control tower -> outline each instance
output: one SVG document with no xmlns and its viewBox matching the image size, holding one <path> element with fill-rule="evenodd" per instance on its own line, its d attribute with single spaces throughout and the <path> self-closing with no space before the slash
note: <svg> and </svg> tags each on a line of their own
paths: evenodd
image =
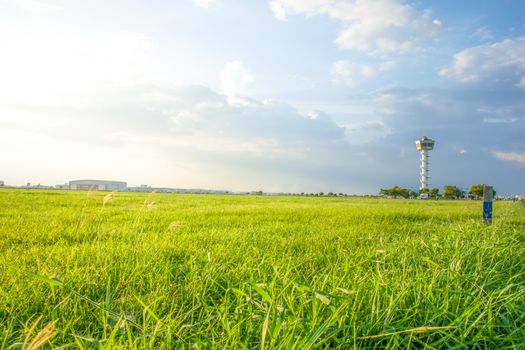
<svg viewBox="0 0 525 350">
<path fill-rule="evenodd" d="M 429 170 L 429 151 L 433 150 L 434 145 L 435 141 L 431 139 L 424 135 L 423 137 L 415 142 L 417 148 L 421 155 L 420 162 L 420 184 L 419 188 L 420 190 L 428 188 Z"/>
</svg>

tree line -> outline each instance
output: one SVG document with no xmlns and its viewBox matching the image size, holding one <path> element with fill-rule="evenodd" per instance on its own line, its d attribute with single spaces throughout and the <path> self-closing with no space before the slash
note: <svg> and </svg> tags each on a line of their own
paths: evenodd
<svg viewBox="0 0 525 350">
<path fill-rule="evenodd" d="M 381 195 L 393 198 L 416 198 L 425 193 L 429 198 L 434 199 L 442 198 L 447 199 L 461 199 L 466 198 L 479 199 L 483 197 L 483 184 L 471 185 L 467 192 L 458 187 L 453 185 L 444 185 L 442 193 L 438 188 L 424 189 L 417 192 L 413 190 L 397 186 L 390 188 L 380 190 L 380 195 Z M 493 189 L 493 196 L 496 197 L 496 191 Z"/>
</svg>

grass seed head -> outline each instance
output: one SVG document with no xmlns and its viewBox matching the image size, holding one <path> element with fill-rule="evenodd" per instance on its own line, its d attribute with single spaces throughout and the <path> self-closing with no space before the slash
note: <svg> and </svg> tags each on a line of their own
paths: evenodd
<svg viewBox="0 0 525 350">
<path fill-rule="evenodd" d="M 319 293 L 315 293 L 315 298 L 322 302 L 323 304 L 328 305 L 329 305 L 331 301 L 330 300 L 327 296 L 324 295 Z"/>
<path fill-rule="evenodd" d="M 174 221 L 169 224 L 168 229 L 170 231 L 174 231 L 178 229 L 182 226 L 181 222 L 177 221 Z"/>
<path fill-rule="evenodd" d="M 113 192 L 108 194 L 103 197 L 103 202 L 102 200 L 103 206 L 104 206 L 112 200 L 114 196 L 114 193 Z"/>
</svg>

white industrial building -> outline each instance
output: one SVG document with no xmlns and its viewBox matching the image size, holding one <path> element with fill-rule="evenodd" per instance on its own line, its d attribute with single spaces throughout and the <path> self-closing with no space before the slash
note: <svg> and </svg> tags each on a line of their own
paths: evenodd
<svg viewBox="0 0 525 350">
<path fill-rule="evenodd" d="M 113 191 L 127 191 L 127 182 L 116 181 L 94 180 L 74 180 L 69 182 L 69 190 L 90 190 Z"/>
</svg>

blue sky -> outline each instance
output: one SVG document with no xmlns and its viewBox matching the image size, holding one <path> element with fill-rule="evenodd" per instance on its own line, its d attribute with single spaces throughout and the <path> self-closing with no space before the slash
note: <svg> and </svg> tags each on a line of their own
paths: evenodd
<svg viewBox="0 0 525 350">
<path fill-rule="evenodd" d="M 437 140 L 431 156 L 431 187 L 452 184 L 465 187 L 475 183 L 492 183 L 500 194 L 525 194 L 525 8 L 525 1 L 509 1 L 287 0 L 62 1 L 58 0 L 0 0 L 0 145 L 1 179 L 11 184 L 36 183 L 55 184 L 78 178 L 122 179 L 132 185 L 215 188 L 242 190 L 377 193 L 381 187 L 396 185 L 418 188 L 418 155 L 413 142 L 424 134 Z"/>
</svg>

